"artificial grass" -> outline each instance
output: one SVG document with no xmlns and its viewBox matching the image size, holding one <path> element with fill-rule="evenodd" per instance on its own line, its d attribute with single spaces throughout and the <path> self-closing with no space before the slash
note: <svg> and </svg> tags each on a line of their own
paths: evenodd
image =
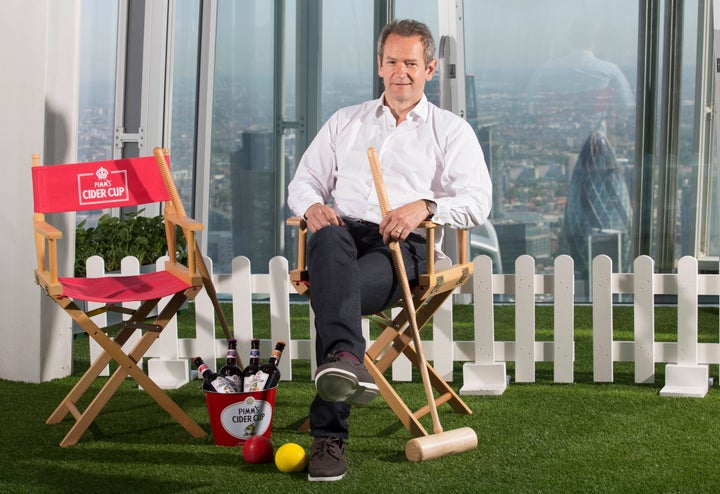
<svg viewBox="0 0 720 494">
<path fill-rule="evenodd" d="M 446 430 L 469 426 L 477 432 L 479 443 L 474 451 L 414 464 L 404 458 L 404 445 L 411 438 L 381 398 L 350 415 L 351 437 L 347 445 L 348 473 L 343 481 L 328 484 L 307 482 L 305 473 L 282 474 L 272 465 L 248 465 L 242 460 L 241 449 L 215 446 L 211 437 L 193 439 L 129 379 L 125 382 L 78 444 L 64 449 L 57 446 L 71 424 L 69 420 L 50 426 L 43 423 L 87 366 L 87 336 L 76 336 L 74 376 L 40 384 L 0 381 L 3 405 L 0 409 L 0 443 L 6 460 L 0 464 L 0 489 L 10 493 L 103 493 L 128 492 L 219 493 L 269 490 L 285 492 L 716 492 L 720 484 L 720 472 L 715 468 L 720 451 L 719 391 L 715 386 L 704 399 L 659 397 L 663 378 L 661 365 L 655 385 L 634 385 L 631 363 L 616 363 L 614 384 L 594 384 L 592 380 L 591 307 L 576 306 L 576 384 L 552 384 L 552 363 L 537 363 L 537 383 L 510 385 L 501 397 L 464 396 L 474 415 L 457 415 L 446 405 L 440 407 L 440 419 Z M 294 441 L 309 450 L 310 437 L 295 430 L 305 417 L 313 392 L 308 361 L 293 363 L 294 382 L 282 381 L 278 389 L 272 439 L 275 446 Z M 198 381 L 168 392 L 208 433 L 211 429 Z M 703 307 L 700 311 L 701 338 L 706 342 L 718 340 L 718 307 Z M 676 310 L 661 306 L 655 315 L 658 339 L 674 340 Z M 514 318 L 513 306 L 496 307 L 497 339 L 512 338 Z M 396 388 L 412 408 L 425 402 L 421 383 L 396 383 Z M 472 315 L 467 307 L 456 308 L 456 339 L 472 339 Z M 537 308 L 538 339 L 552 339 L 552 307 Z M 266 308 L 257 303 L 254 324 L 259 333 L 268 338 Z M 631 327 L 632 307 L 616 310 L 618 334 Z M 454 388 L 461 387 L 461 363 L 456 364 Z M 293 310 L 294 321 L 303 316 L 303 307 Z M 308 325 L 302 322 L 292 326 L 302 333 Z M 181 320 L 182 331 L 193 331 Z"/>
</svg>

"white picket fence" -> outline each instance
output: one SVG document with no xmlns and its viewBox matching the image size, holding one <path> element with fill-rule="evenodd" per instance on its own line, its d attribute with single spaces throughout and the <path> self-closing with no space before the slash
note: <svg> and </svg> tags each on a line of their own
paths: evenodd
<svg viewBox="0 0 720 494">
<path fill-rule="evenodd" d="M 506 371 L 506 362 L 515 362 L 515 382 L 534 382 L 536 362 L 553 362 L 555 383 L 574 383 L 574 272 L 572 259 L 566 255 L 555 258 L 552 274 L 536 274 L 533 258 L 525 255 L 516 259 L 515 274 L 493 274 L 491 258 L 482 255 L 473 260 L 475 271 L 471 284 L 474 313 L 474 341 L 457 341 L 453 339 L 452 301 L 448 300 L 433 317 L 433 340 L 424 341 L 424 351 L 440 374 L 448 381 L 453 381 L 453 362 L 464 362 L 462 394 L 501 394 L 509 381 Z M 605 256 L 594 258 L 592 269 L 593 341 L 593 367 L 595 382 L 613 382 L 613 363 L 635 362 L 635 382 L 653 383 L 656 363 L 666 363 L 666 383 L 660 394 L 678 396 L 705 396 L 710 385 L 708 365 L 720 363 L 720 344 L 698 342 L 698 296 L 720 294 L 720 275 L 698 273 L 697 260 L 686 256 L 679 261 L 677 274 L 656 274 L 652 258 L 643 255 L 635 260 L 632 273 L 613 273 L 611 260 Z M 288 342 L 280 365 L 283 379 L 292 380 L 291 361 L 309 359 L 314 368 L 314 331 L 310 330 L 311 339 L 291 339 L 290 296 L 294 291 L 288 277 L 288 261 L 281 256 L 270 260 L 268 274 L 253 274 L 248 258 L 238 257 L 232 261 L 231 275 L 212 275 L 217 291 L 230 297 L 233 307 L 232 330 L 240 348 L 248 348 L 253 335 L 252 304 L 260 298 L 269 305 L 271 337 L 261 341 L 261 353 L 268 354 L 277 339 Z M 190 359 L 198 355 L 209 361 L 225 358 L 226 341 L 215 336 L 215 314 L 209 297 L 203 290 L 195 300 L 196 332 L 194 338 L 179 338 L 175 320 L 165 329 L 147 354 L 148 374 L 162 387 L 176 387 L 188 381 Z M 655 295 L 677 295 L 678 333 L 676 342 L 654 342 Z M 634 339 L 630 341 L 613 340 L 613 299 L 620 295 L 632 295 L 634 310 L 633 329 Z M 502 295 L 515 306 L 515 341 L 495 341 L 493 310 L 495 295 Z M 539 295 L 551 300 L 554 312 L 553 341 L 536 341 L 535 307 Z M 410 380 L 411 364 L 402 356 L 393 365 L 392 380 Z M 104 276 L 102 258 L 89 258 L 87 265 L 88 276 Z M 137 259 L 125 258 L 121 274 L 133 274 L 139 271 Z M 99 354 L 100 348 L 91 343 L 91 358 Z M 369 343 L 369 327 L 366 320 L 362 328 Z M 311 308 L 307 305 L 311 327 L 314 322 Z M 212 274 L 212 262 L 207 258 L 208 267 Z M 159 259 L 156 267 L 161 268 L 164 259 Z"/>
</svg>

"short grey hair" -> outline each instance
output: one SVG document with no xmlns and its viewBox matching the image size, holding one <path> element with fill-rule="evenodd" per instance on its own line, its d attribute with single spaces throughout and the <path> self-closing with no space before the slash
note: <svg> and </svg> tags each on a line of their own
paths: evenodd
<svg viewBox="0 0 720 494">
<path fill-rule="evenodd" d="M 390 34 L 395 34 L 404 37 L 412 37 L 416 36 L 420 37 L 423 46 L 425 59 L 424 61 L 426 66 L 434 59 L 435 45 L 434 40 L 430 30 L 426 24 L 410 19 L 403 20 L 395 20 L 385 25 L 379 34 L 377 49 L 379 57 L 382 63 L 385 41 Z"/>
</svg>

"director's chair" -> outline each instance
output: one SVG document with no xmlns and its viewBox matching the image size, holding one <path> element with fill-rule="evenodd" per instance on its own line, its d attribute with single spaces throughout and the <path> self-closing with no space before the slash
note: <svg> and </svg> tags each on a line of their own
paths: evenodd
<svg viewBox="0 0 720 494">
<path fill-rule="evenodd" d="M 198 295 L 204 281 L 196 266 L 197 252 L 195 234 L 203 228 L 202 224 L 188 217 L 179 201 L 167 164 L 166 151 L 157 148 L 154 156 L 84 163 L 42 166 L 38 155 L 33 155 L 32 171 L 34 202 L 34 231 L 37 257 L 36 280 L 45 293 L 73 319 L 102 348 L 102 352 L 46 421 L 47 425 L 59 423 L 70 413 L 76 421 L 61 442 L 62 447 L 75 445 L 128 375 L 194 437 L 203 437 L 207 433 L 143 372 L 140 360 L 183 304 Z M 111 276 L 100 278 L 60 277 L 57 256 L 57 243 L 63 234 L 45 220 L 45 214 L 143 205 L 151 203 L 164 203 L 163 211 L 169 260 L 165 264 L 165 270 L 133 276 Z M 112 359 L 118 367 L 83 411 L 78 409 L 78 402 Z M 105 312 L 116 312 L 129 316 L 125 321 L 102 328 L 91 318 Z M 176 253 L 176 226 L 181 229 L 187 240 L 188 252 L 187 266 L 177 261 Z M 93 311 L 83 311 L 75 300 L 98 302 L 105 304 Z M 122 347 L 137 330 L 142 335 L 128 353 Z M 168 302 L 151 322 L 146 321 L 163 297 L 168 297 Z M 138 309 L 123 307 L 124 302 L 140 302 Z"/>
<path fill-rule="evenodd" d="M 393 318 L 387 312 L 363 315 L 380 326 L 380 334 L 365 352 L 364 364 L 373 377 L 383 397 L 405 428 L 415 437 L 430 435 L 419 419 L 431 412 L 429 404 L 415 411 L 409 408 L 384 375 L 400 354 L 404 354 L 417 369 L 419 360 L 413 345 L 412 329 L 404 306 L 401 302 L 395 305 L 403 309 Z M 427 265 L 426 273 L 420 276 L 419 282 L 412 292 L 418 328 L 422 329 L 442 304 L 451 296 L 455 289 L 463 285 L 473 274 L 473 263 L 467 261 L 467 230 L 457 230 L 458 263 L 440 270 L 435 269 L 434 249 L 435 229 L 440 226 L 425 220 L 420 226 L 426 230 Z M 287 225 L 297 227 L 297 266 L 290 273 L 290 280 L 298 293 L 311 298 L 311 287 L 306 259 L 307 226 L 304 218 L 292 217 L 287 220 Z M 435 398 L 436 406 L 447 402 L 457 413 L 473 414 L 467 405 L 434 368 L 428 363 L 427 367 L 432 385 L 437 394 Z M 300 429 L 306 429 L 310 426 L 307 419 Z"/>
</svg>

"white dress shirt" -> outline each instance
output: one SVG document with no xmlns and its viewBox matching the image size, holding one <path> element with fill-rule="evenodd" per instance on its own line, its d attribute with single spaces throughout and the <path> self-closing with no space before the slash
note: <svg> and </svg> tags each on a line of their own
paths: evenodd
<svg viewBox="0 0 720 494">
<path fill-rule="evenodd" d="M 432 218 L 432 222 L 457 228 L 471 228 L 484 222 L 489 214 L 492 202 L 492 185 L 482 150 L 470 125 L 464 120 L 451 112 L 439 108 L 424 97 L 398 126 L 389 108 L 383 105 L 383 98 L 340 109 L 322 127 L 300 160 L 296 173 L 288 187 L 288 207 L 300 217 L 315 203 L 330 204 L 339 216 L 379 223 L 382 217 L 367 155 L 368 148 L 374 146 L 377 151 L 391 209 L 423 198 L 437 203 L 437 212 Z M 441 243 L 442 235 L 437 235 L 437 246 Z"/>
</svg>

